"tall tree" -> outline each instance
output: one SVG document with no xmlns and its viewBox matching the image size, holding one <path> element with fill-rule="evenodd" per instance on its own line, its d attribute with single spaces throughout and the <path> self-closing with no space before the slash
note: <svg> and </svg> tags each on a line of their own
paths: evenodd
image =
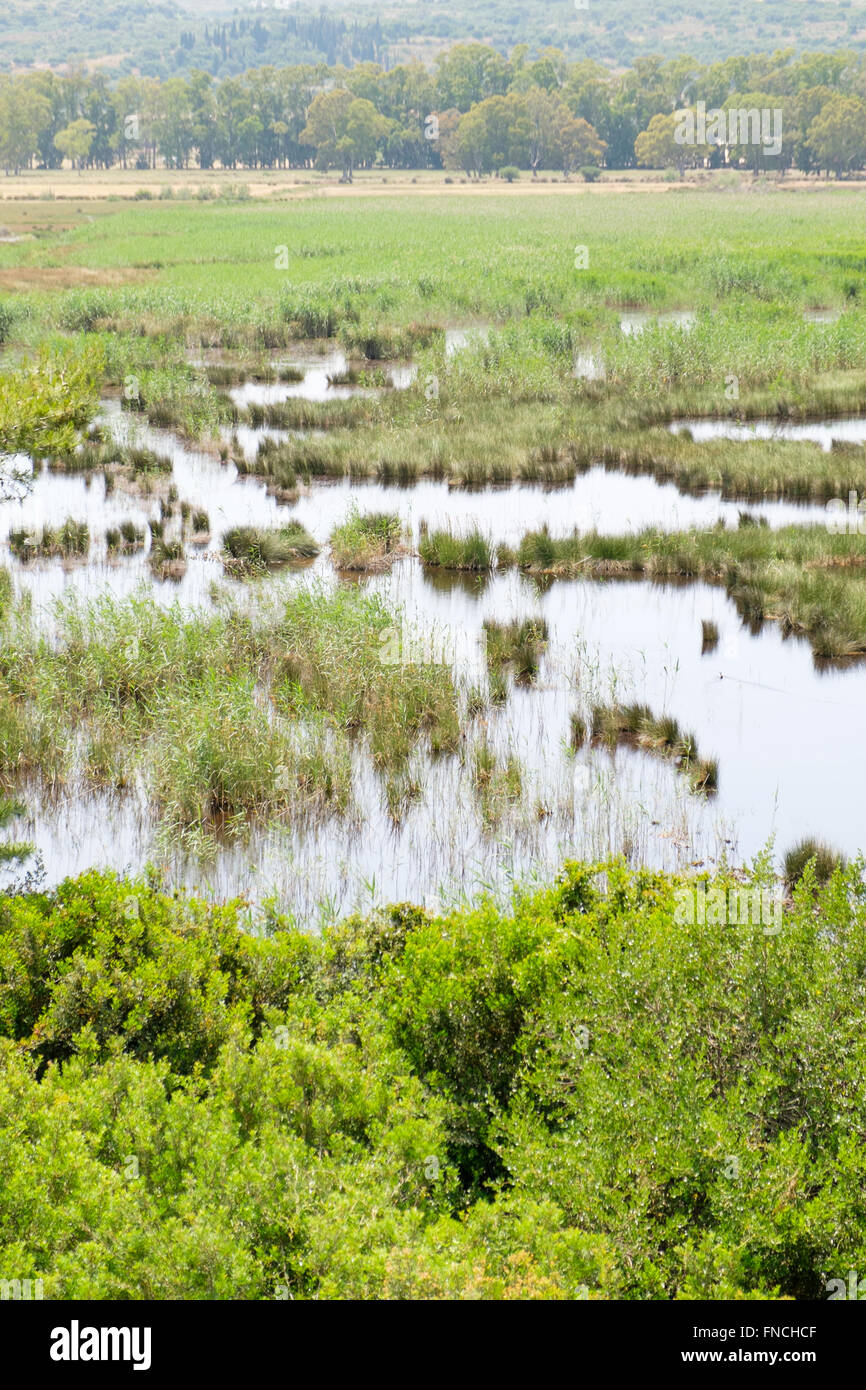
<svg viewBox="0 0 866 1390">
<path fill-rule="evenodd" d="M 853 168 L 863 168 L 866 163 L 866 104 L 858 98 L 837 94 L 828 101 L 809 126 L 807 142 L 818 169 L 833 170 L 837 176 Z"/>
</svg>

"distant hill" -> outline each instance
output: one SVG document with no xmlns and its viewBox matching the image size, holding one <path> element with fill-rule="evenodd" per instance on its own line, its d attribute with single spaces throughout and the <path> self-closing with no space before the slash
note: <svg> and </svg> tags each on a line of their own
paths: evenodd
<svg viewBox="0 0 866 1390">
<path fill-rule="evenodd" d="M 677 0 L 455 0 L 326 0 L 315 4 L 282 2 L 278 7 L 228 4 L 220 0 L 35 0 L 5 0 L 0 13 L 0 70 L 79 64 L 104 69 L 108 75 L 138 72 L 163 78 L 200 68 L 222 78 L 267 64 L 281 66 L 302 62 L 353 63 L 371 59 L 389 66 L 416 57 L 430 64 L 437 52 L 461 40 L 485 41 L 505 52 L 524 42 L 535 52 L 547 46 L 562 48 L 571 58 L 588 57 L 614 68 L 630 67 L 638 57 L 653 53 L 671 57 L 684 53 L 706 62 L 739 53 L 794 48 L 798 50 L 866 50 L 866 0 L 697 0 L 697 5 Z"/>
</svg>

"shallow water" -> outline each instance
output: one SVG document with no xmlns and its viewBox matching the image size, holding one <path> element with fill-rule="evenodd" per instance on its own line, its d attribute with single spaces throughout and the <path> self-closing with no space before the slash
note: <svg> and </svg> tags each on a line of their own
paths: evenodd
<svg viewBox="0 0 866 1390">
<path fill-rule="evenodd" d="M 487 323 L 480 323 L 463 326 L 455 326 L 445 329 L 445 351 L 446 359 L 474 344 L 487 342 L 491 329 L 491 325 Z"/>
<path fill-rule="evenodd" d="M 798 423 L 768 419 L 763 419 L 741 422 L 728 419 L 683 419 L 670 423 L 669 428 L 674 434 L 688 429 L 697 442 L 718 438 L 734 440 L 774 439 L 806 440 L 820 443 L 824 452 L 829 452 L 834 440 L 858 444 L 866 443 L 866 417 L 843 417 L 835 419 Z"/>
<path fill-rule="evenodd" d="M 696 497 L 681 493 L 674 484 L 593 467 L 560 489 L 527 484 L 469 490 L 450 488 L 446 482 L 422 480 L 408 487 L 367 482 L 319 481 L 293 505 L 276 502 L 260 479 L 242 474 L 210 453 L 185 447 L 172 432 L 148 426 L 139 416 L 122 411 L 117 401 L 106 401 L 101 419 L 121 442 L 145 445 L 172 460 L 172 475 L 154 475 L 154 486 L 164 491 L 173 483 L 180 499 L 209 512 L 211 538 L 206 548 L 189 547 L 187 576 L 166 591 L 197 602 L 220 569 L 217 559 L 223 534 L 234 525 L 273 527 L 298 518 L 322 545 L 352 509 L 397 513 L 417 543 L 420 523 L 465 534 L 477 528 L 491 541 L 515 545 L 526 531 L 547 525 L 555 537 L 592 529 L 611 534 L 633 533 L 650 526 L 671 530 L 695 526 L 713 527 L 720 519 L 733 528 L 746 505 L 722 499 L 716 490 Z M 49 562 L 11 563 L 34 591 L 74 585 L 92 592 L 95 583 L 105 583 L 117 592 L 128 592 L 147 571 L 145 555 L 106 562 L 104 530 L 128 518 L 141 527 L 160 516 L 157 492 L 151 498 L 126 490 L 120 478 L 108 494 L 101 474 L 75 475 L 43 471 L 36 476 L 29 494 L 0 507 L 0 544 L 14 528 L 33 531 L 71 519 L 87 522 L 92 535 L 91 564 Z M 825 522 L 827 516 L 821 506 L 762 500 L 747 505 L 748 512 L 766 518 L 771 526 Z M 286 437 L 285 431 L 239 427 L 235 433 L 250 458 L 263 436 Z M 178 517 L 166 524 L 167 536 L 178 526 Z M 319 570 L 328 564 L 324 556 L 316 563 Z"/>
<path fill-rule="evenodd" d="M 603 362 L 598 355 L 590 352 L 581 352 L 576 355 L 572 374 L 575 378 L 590 381 L 605 380 L 606 370 Z"/>
<path fill-rule="evenodd" d="M 663 587 L 634 583 L 562 581 L 543 594 L 518 574 L 496 575 L 482 591 L 431 586 L 413 560 L 370 582 L 374 588 L 403 605 L 411 631 L 428 633 L 428 651 L 447 652 L 466 681 L 482 678 L 481 625 L 485 615 L 506 619 L 544 615 L 551 639 L 535 687 L 513 689 L 506 705 L 484 715 L 484 734 L 502 757 L 514 753 L 525 767 L 523 806 L 485 832 L 467 768 L 458 756 L 412 759 L 423 793 L 395 826 L 387 813 L 381 784 L 360 748 L 355 758 L 355 815 L 311 830 L 257 830 L 248 843 L 225 847 L 210 864 L 195 863 L 159 845 L 152 823 L 133 797 L 122 803 L 102 795 L 36 811 L 31 828 L 53 879 L 93 862 L 134 869 L 151 857 L 174 877 L 221 897 L 240 892 L 258 899 L 272 891 L 302 916 L 327 899 L 341 912 L 362 904 L 371 887 L 380 900 L 470 894 L 483 882 L 505 891 L 513 876 L 551 873 L 564 856 L 623 852 L 634 860 L 672 868 L 728 855 L 735 863 L 756 853 L 773 832 L 781 849 L 810 831 L 853 853 L 862 834 L 854 798 L 866 761 L 863 741 L 851 738 L 852 716 L 866 701 L 866 669 L 823 675 L 816 671 L 806 644 L 784 641 L 772 627 L 756 638 L 743 629 L 723 592 L 706 586 Z M 720 759 L 720 791 L 713 800 L 694 797 L 671 766 L 639 753 L 584 748 L 574 759 L 567 751 L 569 714 L 615 695 L 667 711 L 695 733 L 700 753 Z M 722 637 L 717 652 L 702 657 L 700 621 L 716 620 Z"/>
<path fill-rule="evenodd" d="M 330 378 L 344 374 L 350 367 L 349 359 L 343 351 L 336 349 L 324 355 L 295 355 L 282 361 L 274 359 L 275 369 L 282 365 L 297 367 L 304 372 L 303 381 L 265 383 L 248 381 L 229 389 L 228 395 L 240 409 L 252 404 L 273 404 L 296 398 L 319 402 L 378 394 L 377 388 L 365 387 L 355 384 L 331 384 Z M 401 386 L 407 386 L 413 378 L 407 375 L 408 369 L 404 367 L 393 369 Z"/>
<path fill-rule="evenodd" d="M 551 635 L 535 686 L 513 689 L 505 706 L 490 708 L 469 729 L 465 754 L 431 759 L 420 751 L 411 762 L 422 791 L 396 826 L 389 815 L 382 784 L 359 743 L 354 760 L 354 812 L 311 828 L 261 828 L 204 864 L 162 844 L 140 794 L 73 796 L 51 804 L 30 791 L 31 820 L 13 832 L 37 841 L 51 882 L 92 863 L 132 870 L 153 859 L 175 879 L 221 897 L 241 892 L 257 900 L 275 890 L 283 903 L 308 918 L 324 900 L 343 912 L 375 895 L 379 900 L 470 894 L 483 882 L 503 892 L 515 876 L 550 874 L 565 856 L 624 852 L 633 860 L 672 868 L 729 854 L 736 863 L 758 851 L 775 830 L 779 849 L 812 832 L 853 853 L 862 837 L 854 795 L 866 746 L 850 734 L 866 698 L 866 666 L 823 674 L 816 669 L 807 644 L 784 640 L 772 625 L 755 637 L 746 632 L 722 590 L 701 584 L 663 587 L 634 582 L 558 581 L 545 589 L 515 572 L 486 577 L 427 573 L 409 556 L 366 582 L 405 613 L 404 645 L 417 657 L 451 660 L 461 686 L 485 683 L 482 620 L 544 615 Z M 187 573 L 179 583 L 152 581 L 144 555 L 108 562 L 95 543 L 91 563 L 11 563 L 17 586 L 33 592 L 37 614 L 49 621 L 50 600 L 63 592 L 128 594 L 145 583 L 160 601 L 208 606 L 214 579 L 241 596 L 298 584 L 339 585 L 325 548 L 314 564 L 249 585 L 224 579 L 218 551 L 226 528 L 239 524 L 273 526 L 297 517 L 322 544 L 349 509 L 397 511 L 417 540 L 419 521 L 464 532 L 477 526 L 492 539 L 515 543 L 526 530 L 547 523 L 554 536 L 592 527 L 608 532 L 735 522 L 740 508 L 713 495 L 686 498 L 671 485 L 592 468 L 564 489 L 522 486 L 467 492 L 425 480 L 410 488 L 340 482 L 317 484 L 293 506 L 279 505 L 260 482 L 119 410 L 116 403 L 105 408 L 111 428 L 171 456 L 179 497 L 210 512 L 212 539 L 202 551 L 189 548 Z M 585 747 L 574 759 L 568 751 L 569 715 L 612 696 L 645 701 L 695 732 L 701 755 L 720 759 L 720 794 L 711 800 L 694 797 L 672 766 L 624 748 L 615 755 Z M 0 507 L 0 530 L 84 518 L 100 538 L 109 523 L 158 515 L 156 501 L 104 492 L 103 479 L 40 474 L 28 499 Z M 503 758 L 514 754 L 525 769 L 522 801 L 485 827 L 470 774 L 470 749 L 483 734 Z M 824 510 L 769 502 L 748 507 L 776 523 L 824 519 Z M 716 620 L 722 637 L 717 652 L 701 657 L 701 619 Z"/>
<path fill-rule="evenodd" d="M 619 316 L 621 332 L 627 336 L 636 336 L 643 332 L 650 324 L 671 325 L 687 330 L 691 329 L 697 321 L 697 314 L 690 310 L 676 310 L 657 313 L 653 311 L 633 310 Z"/>
</svg>

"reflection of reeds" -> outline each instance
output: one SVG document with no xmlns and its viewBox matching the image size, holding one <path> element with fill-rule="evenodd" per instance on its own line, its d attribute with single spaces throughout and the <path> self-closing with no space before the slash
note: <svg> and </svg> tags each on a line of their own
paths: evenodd
<svg viewBox="0 0 866 1390">
<path fill-rule="evenodd" d="M 525 535 L 516 549 L 498 548 L 499 565 L 511 564 L 544 577 L 645 578 L 657 581 L 699 579 L 723 586 L 744 620 L 755 633 L 768 619 L 778 620 L 785 634 L 807 636 L 817 658 L 848 659 L 866 656 L 866 538 L 856 535 L 836 535 L 819 528 L 784 527 L 774 531 L 757 525 L 733 531 L 722 528 L 669 533 L 650 529 L 636 535 L 606 536 L 593 532 L 554 539 L 545 528 Z"/>
<path fill-rule="evenodd" d="M 638 703 L 627 705 L 616 703 L 607 705 L 597 704 L 592 709 L 592 741 L 614 748 L 622 742 L 673 761 L 679 769 L 688 775 L 692 790 L 698 792 L 715 792 L 718 786 L 718 765 L 715 759 L 700 759 L 694 735 L 685 733 L 673 717 L 654 715 L 649 707 Z"/>
<path fill-rule="evenodd" d="M 702 637 L 701 654 L 703 655 L 715 651 L 718 646 L 719 640 L 719 630 L 717 624 L 711 620 L 701 620 Z"/>
</svg>

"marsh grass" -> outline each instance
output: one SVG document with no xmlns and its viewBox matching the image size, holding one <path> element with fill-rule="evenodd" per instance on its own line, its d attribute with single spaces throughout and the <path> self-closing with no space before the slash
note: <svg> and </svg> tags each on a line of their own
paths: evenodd
<svg viewBox="0 0 866 1390">
<path fill-rule="evenodd" d="M 299 471 L 308 482 L 309 475 L 305 473 L 298 459 L 298 451 L 294 442 L 278 440 L 266 435 L 259 443 L 254 461 L 249 460 L 238 445 L 233 448 L 232 459 L 240 474 L 256 476 L 265 479 L 268 492 L 276 496 L 278 501 L 295 502 L 300 494 Z"/>
<path fill-rule="evenodd" d="M 513 672 L 515 681 L 519 684 L 530 684 L 536 679 L 541 656 L 547 645 L 548 629 L 546 621 L 542 617 L 504 623 L 489 619 L 483 621 L 486 641 L 486 657 L 489 671 L 498 677 L 497 693 L 501 692 L 501 681 L 508 669 Z"/>
<path fill-rule="evenodd" d="M 402 524 L 397 514 L 380 512 L 361 515 L 355 506 L 350 512 L 345 521 L 331 532 L 330 541 L 333 564 L 341 570 L 372 572 L 387 569 L 407 549 L 402 542 Z"/>
<path fill-rule="evenodd" d="M 161 702 L 160 719 L 149 757 L 156 800 L 168 824 L 183 827 L 199 825 L 227 826 L 266 814 L 284 814 L 293 810 L 306 816 L 345 811 L 351 795 L 351 767 L 347 749 L 331 749 L 322 736 L 298 740 L 284 722 L 275 719 L 265 702 L 258 698 L 254 678 L 241 674 L 225 676 L 209 672 L 202 684 L 193 689 L 175 688 Z"/>
<path fill-rule="evenodd" d="M 249 382 L 268 384 L 277 382 L 284 383 L 298 383 L 304 380 L 305 371 L 299 367 L 288 364 L 272 365 L 268 363 L 250 362 L 229 363 L 210 364 L 205 367 L 206 378 L 211 385 L 223 389 Z"/>
<path fill-rule="evenodd" d="M 786 885 L 789 891 L 793 891 L 803 877 L 808 866 L 812 865 L 815 885 L 822 886 L 828 882 L 837 869 L 844 871 L 846 864 L 845 857 L 824 842 L 813 837 L 806 837 L 788 850 L 784 857 L 784 876 Z"/>
<path fill-rule="evenodd" d="M 97 431 L 87 437 L 77 448 L 66 453 L 53 455 L 50 461 L 51 471 L 56 472 L 97 472 L 112 473 L 116 470 L 126 471 L 136 476 L 172 472 L 172 462 L 170 458 L 144 446 L 119 444 Z"/>
<path fill-rule="evenodd" d="M 30 532 L 19 528 L 9 532 L 9 546 L 13 556 L 22 561 L 56 557 L 84 559 L 88 556 L 90 545 L 90 533 L 87 524 L 69 518 L 58 527 L 44 526 L 39 532 Z"/>
<path fill-rule="evenodd" d="M 386 776 L 384 780 L 384 799 L 387 812 L 394 825 L 400 825 L 412 805 L 420 801 L 423 793 L 422 780 L 407 767 L 393 774 Z"/>
<path fill-rule="evenodd" d="M 134 473 L 170 473 L 173 467 L 172 461 L 168 456 L 160 454 L 150 448 L 141 446 L 126 446 L 121 448 L 118 461 L 123 466 L 131 468 Z"/>
<path fill-rule="evenodd" d="M 519 758 L 511 754 L 503 760 L 499 757 L 489 741 L 483 739 L 472 748 L 470 768 L 472 786 L 478 800 L 484 825 L 490 827 L 498 824 L 508 808 L 519 802 L 523 791 L 523 772 Z"/>
<path fill-rule="evenodd" d="M 569 725 L 570 731 L 570 746 L 573 751 L 577 751 L 583 746 L 586 741 L 588 733 L 588 729 L 587 722 L 581 714 L 574 712 L 570 715 Z"/>
<path fill-rule="evenodd" d="M 716 759 L 699 758 L 694 735 L 683 731 L 672 716 L 656 716 L 646 704 L 627 704 L 594 704 L 591 717 L 592 740 L 613 750 L 620 744 L 625 744 L 673 761 L 679 770 L 687 775 L 693 792 L 714 793 L 718 787 L 718 767 Z"/>
<path fill-rule="evenodd" d="M 368 402 L 363 398 L 341 399 L 326 401 L 309 400 L 303 397 L 291 397 L 284 401 L 268 403 L 251 403 L 247 405 L 245 415 L 246 423 L 255 429 L 268 428 L 291 430 L 328 430 L 353 429 L 369 418 Z"/>
<path fill-rule="evenodd" d="M 196 546 L 206 545 L 211 538 L 209 513 L 201 508 L 192 508 L 187 505 L 186 515 L 182 512 L 184 534 L 189 533 L 190 542 Z"/>
<path fill-rule="evenodd" d="M 319 553 L 320 547 L 300 522 L 293 521 L 280 528 L 268 529 L 245 526 L 231 528 L 223 537 L 223 564 L 226 571 L 236 575 L 261 573 L 273 567 L 311 559 Z"/>
<path fill-rule="evenodd" d="M 450 669 L 441 663 L 423 662 L 413 663 L 391 662 L 389 652 L 395 630 L 395 619 L 379 598 L 349 588 L 326 598 L 299 592 L 288 601 L 285 620 L 276 633 L 277 657 L 273 677 L 278 707 L 301 718 L 307 710 L 326 710 L 335 726 L 348 733 L 365 731 L 375 767 L 401 767 L 420 739 L 425 739 L 434 753 L 454 751 L 459 743 L 460 725 L 457 692 Z"/>
<path fill-rule="evenodd" d="M 362 376 L 362 369 L 357 366 L 351 364 L 342 370 L 332 372 L 327 375 L 327 379 L 329 386 L 354 386 L 359 384 Z"/>
<path fill-rule="evenodd" d="M 135 395 L 124 399 L 124 408 L 144 415 L 153 426 L 173 430 L 184 440 L 190 442 L 216 436 L 221 425 L 236 421 L 239 413 L 227 395 L 191 369 L 176 364 L 146 369 L 136 375 Z"/>
<path fill-rule="evenodd" d="M 859 446 L 849 450 L 824 451 L 817 442 L 782 438 L 735 440 L 719 437 L 696 443 L 686 432 L 674 433 L 645 422 L 649 407 L 622 402 L 617 412 L 610 404 L 601 404 L 594 417 L 574 419 L 567 448 L 578 472 L 600 464 L 611 471 L 650 476 L 660 483 L 673 482 L 682 492 L 695 496 L 717 488 L 725 500 L 785 499 L 795 501 L 822 501 L 847 496 L 849 490 L 866 491 L 866 450 Z M 686 402 L 667 401 L 666 419 L 698 413 Z M 852 413 L 850 409 L 835 411 L 829 407 L 816 418 Z M 747 420 L 755 416 L 742 412 L 735 419 Z M 705 414 L 718 415 L 718 401 L 715 409 Z"/>
<path fill-rule="evenodd" d="M 161 528 L 157 532 L 154 523 L 150 523 L 151 535 L 151 545 L 148 557 L 149 566 L 154 577 L 163 580 L 180 580 L 185 574 L 187 565 L 183 543 L 181 539 L 166 539 L 163 534 Z"/>
<path fill-rule="evenodd" d="M 344 812 L 351 802 L 352 760 L 356 746 L 368 753 L 375 770 L 410 785 L 409 758 L 419 746 L 434 754 L 457 751 L 461 732 L 459 698 L 450 670 L 442 664 L 401 665 L 382 660 L 396 617 L 379 598 L 351 588 L 331 594 L 271 590 L 241 612 L 229 604 L 217 614 L 185 614 L 178 604 L 165 608 L 144 594 L 122 601 L 105 596 L 91 603 L 71 597 L 56 606 L 57 634 L 50 639 L 36 628 L 26 606 L 7 616 L 6 640 L 0 647 L 0 784 L 9 795 L 20 777 L 37 776 L 47 788 L 61 786 L 80 771 L 89 784 L 123 793 L 142 778 L 161 824 L 193 837 L 240 833 L 249 820 L 274 815 L 296 821 Z"/>
<path fill-rule="evenodd" d="M 119 523 L 117 527 L 107 528 L 105 537 L 107 551 L 111 554 L 130 554 L 144 547 L 145 539 L 145 531 L 130 520 L 126 520 Z"/>
<path fill-rule="evenodd" d="M 495 557 L 493 548 L 487 539 L 477 528 L 466 535 L 456 535 L 450 531 L 439 529 L 429 533 L 422 524 L 419 546 L 419 554 L 423 564 L 429 567 L 460 571 L 481 572 L 492 570 L 495 566 Z"/>
</svg>

